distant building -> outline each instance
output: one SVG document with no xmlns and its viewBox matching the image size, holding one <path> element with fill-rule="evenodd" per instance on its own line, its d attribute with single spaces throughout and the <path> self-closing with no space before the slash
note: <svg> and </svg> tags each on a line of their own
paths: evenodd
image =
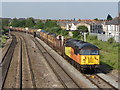
<svg viewBox="0 0 120 90">
<path fill-rule="evenodd" d="M 102 33 L 103 31 L 102 24 L 100 23 L 91 23 L 93 22 L 89 23 L 85 22 L 86 23 L 82 22 L 78 22 L 80 23 L 72 23 L 66 24 L 66 30 L 78 30 L 77 27 L 82 26 L 86 26 L 87 27 L 89 32 L 94 33 Z"/>
<path fill-rule="evenodd" d="M 67 24 L 66 25 L 66 30 L 77 30 L 76 23 L 69 23 Z"/>
<path fill-rule="evenodd" d="M 103 31 L 104 31 L 106 35 L 117 36 L 119 36 L 120 34 L 120 29 L 119 31 L 120 27 L 120 17 L 118 17 L 114 18 L 114 19 L 110 21 L 105 23 L 103 26 Z"/>
<path fill-rule="evenodd" d="M 102 33 L 103 31 L 102 23 L 91 23 L 90 25 L 90 29 L 91 33 Z"/>
<path fill-rule="evenodd" d="M 17 20 L 26 20 L 26 18 L 20 18 Z"/>
<path fill-rule="evenodd" d="M 70 31 L 78 30 L 77 27 L 80 26 L 86 26 L 87 27 L 89 32 L 92 33 L 103 33 L 103 24 L 104 20 L 99 21 L 88 19 L 84 19 L 86 20 L 78 20 L 80 21 L 76 20 L 78 21 L 70 20 L 60 20 L 57 22 L 61 27 L 62 28 L 66 30 L 72 30 Z"/>
<path fill-rule="evenodd" d="M 77 21 L 69 20 L 60 20 L 62 21 L 58 21 L 57 24 L 59 24 L 61 27 L 62 28 L 66 30 L 76 30 L 76 24 L 78 24 L 78 22 Z"/>
</svg>

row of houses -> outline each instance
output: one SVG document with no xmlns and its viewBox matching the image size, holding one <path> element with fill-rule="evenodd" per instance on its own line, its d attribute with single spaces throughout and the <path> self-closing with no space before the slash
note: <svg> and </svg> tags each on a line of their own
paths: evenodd
<svg viewBox="0 0 120 90">
<path fill-rule="evenodd" d="M 102 21 L 88 20 L 89 21 L 85 20 L 81 20 L 80 22 L 76 21 L 70 21 L 58 22 L 58 23 L 61 27 L 62 28 L 66 30 L 72 30 L 70 31 L 79 30 L 77 28 L 80 26 L 86 26 L 87 27 L 89 32 L 92 33 L 96 33 L 108 35 L 115 36 L 119 36 L 120 34 L 120 17 L 115 17 L 113 20 L 109 21 Z"/>
</svg>

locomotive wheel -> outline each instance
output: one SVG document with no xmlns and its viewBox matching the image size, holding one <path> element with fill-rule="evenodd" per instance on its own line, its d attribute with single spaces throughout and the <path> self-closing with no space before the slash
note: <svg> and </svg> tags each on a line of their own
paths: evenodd
<svg viewBox="0 0 120 90">
<path fill-rule="evenodd" d="M 70 60 L 70 64 L 72 65 L 72 60 Z"/>
<path fill-rule="evenodd" d="M 96 71 L 96 70 L 93 66 L 93 68 L 90 68 L 90 71 L 93 75 Z"/>
<path fill-rule="evenodd" d="M 77 70 L 77 63 L 75 61 L 75 67 Z"/>
<path fill-rule="evenodd" d="M 80 71 L 80 66 L 81 65 L 77 64 L 77 70 Z"/>
<path fill-rule="evenodd" d="M 66 59 L 67 62 L 70 63 L 70 61 Z"/>
<path fill-rule="evenodd" d="M 74 61 L 72 61 L 72 65 L 74 66 Z"/>
<path fill-rule="evenodd" d="M 85 73 L 85 72 L 84 68 L 80 66 L 80 71 L 81 73 Z"/>
</svg>

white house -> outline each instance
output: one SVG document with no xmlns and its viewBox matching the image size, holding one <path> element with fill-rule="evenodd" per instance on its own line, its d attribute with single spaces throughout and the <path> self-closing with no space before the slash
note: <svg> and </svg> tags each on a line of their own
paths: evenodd
<svg viewBox="0 0 120 90">
<path fill-rule="evenodd" d="M 69 23 L 67 24 L 66 25 L 66 30 L 77 30 L 77 28 L 75 24 L 73 23 Z"/>
<path fill-rule="evenodd" d="M 77 30 L 77 27 L 82 26 L 86 26 L 87 27 L 89 32 L 94 33 L 101 33 L 103 31 L 101 23 L 91 23 L 93 22 L 89 23 L 81 22 L 79 23 L 70 23 L 66 24 L 66 30 Z"/>
<path fill-rule="evenodd" d="M 103 31 L 104 31 L 106 35 L 117 36 L 119 36 L 120 34 L 120 23 L 119 25 L 120 20 L 119 17 L 117 17 L 112 20 L 108 22 L 105 22 L 107 23 L 103 25 Z"/>
</svg>

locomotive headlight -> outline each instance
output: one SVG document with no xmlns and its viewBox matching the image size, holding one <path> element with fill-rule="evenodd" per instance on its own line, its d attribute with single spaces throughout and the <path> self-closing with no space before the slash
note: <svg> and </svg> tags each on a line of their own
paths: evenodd
<svg viewBox="0 0 120 90">
<path fill-rule="evenodd" d="M 80 57 L 83 59 L 85 59 L 85 56 Z"/>
<path fill-rule="evenodd" d="M 99 60 L 99 56 L 95 56 L 95 59 L 98 60 Z"/>
<path fill-rule="evenodd" d="M 81 56 L 82 63 L 86 63 L 86 57 L 85 56 Z"/>
<path fill-rule="evenodd" d="M 95 62 L 98 63 L 99 63 L 99 56 L 95 56 Z"/>
</svg>

